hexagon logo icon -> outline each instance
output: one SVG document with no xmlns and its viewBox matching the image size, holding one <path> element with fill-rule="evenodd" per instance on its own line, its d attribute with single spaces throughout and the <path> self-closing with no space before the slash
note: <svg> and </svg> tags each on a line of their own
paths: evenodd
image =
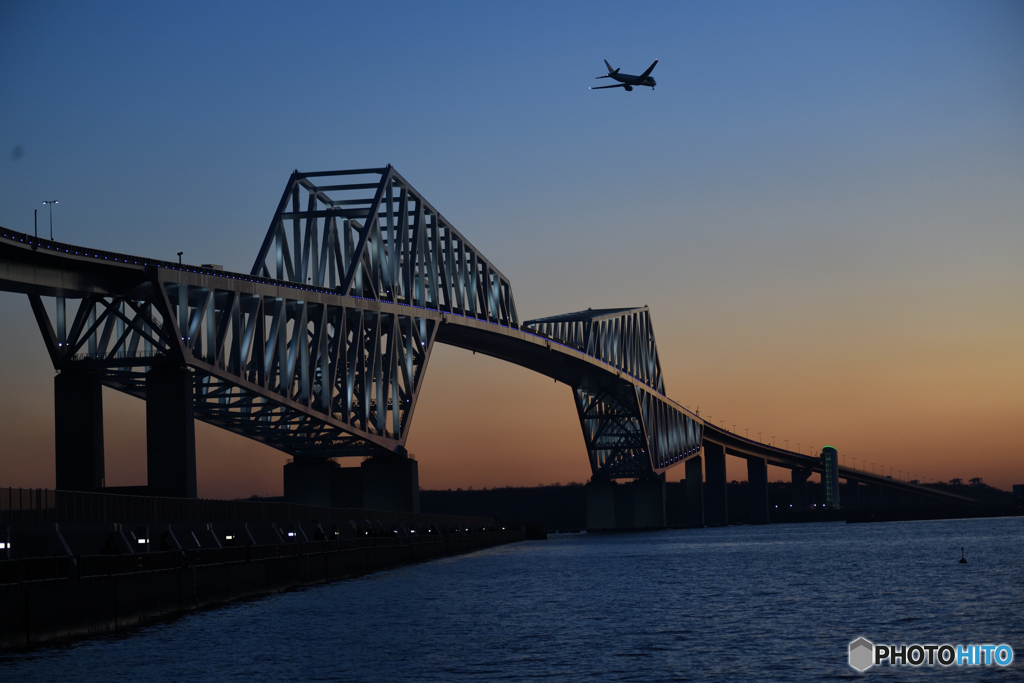
<svg viewBox="0 0 1024 683">
<path fill-rule="evenodd" d="M 849 644 L 849 665 L 861 673 L 873 665 L 873 644 L 865 638 L 861 637 Z"/>
</svg>

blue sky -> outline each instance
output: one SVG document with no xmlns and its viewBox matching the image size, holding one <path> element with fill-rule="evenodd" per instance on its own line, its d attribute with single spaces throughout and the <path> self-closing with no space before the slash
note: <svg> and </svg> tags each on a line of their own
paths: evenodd
<svg viewBox="0 0 1024 683">
<path fill-rule="evenodd" d="M 290 171 L 393 165 L 510 278 L 521 315 L 534 317 L 594 306 L 651 305 L 670 397 L 773 434 L 875 454 L 892 462 L 934 467 L 934 477 L 971 476 L 1024 480 L 1010 426 L 1024 421 L 1024 220 L 1024 5 L 1019 2 L 325 3 L 98 3 L 6 2 L 0 6 L 0 226 L 29 231 L 41 200 L 56 198 L 55 236 L 61 240 L 144 255 L 249 269 Z M 498 406 L 525 391 L 544 412 L 467 430 L 466 452 L 484 451 L 494 434 L 555 416 L 533 479 L 555 481 L 587 475 L 569 399 L 511 369 L 484 366 L 457 382 L 462 356 L 440 350 L 429 372 L 433 408 L 422 408 L 412 436 L 422 457 L 444 460 L 443 432 L 476 403 Z M 0 381 L 48 386 L 49 370 L 23 297 L 0 295 L 4 353 L 32 359 L 0 370 Z M 637 74 L 657 57 L 657 89 L 590 91 L 606 60 Z M 468 455 L 440 479 L 489 485 L 519 481 L 517 471 Z M 954 470 L 967 447 L 1001 455 L 980 475 Z M 980 444 L 947 428 L 962 418 L 1001 436 Z M 52 436 L 25 435 L 24 449 L 52 449 Z M 42 395 L 33 411 L 44 413 L 53 400 Z M 519 388 L 493 394 L 487 385 Z"/>
</svg>

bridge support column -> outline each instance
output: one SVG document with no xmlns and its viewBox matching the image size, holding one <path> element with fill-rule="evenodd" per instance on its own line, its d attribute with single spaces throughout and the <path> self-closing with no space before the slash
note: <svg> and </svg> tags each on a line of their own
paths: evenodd
<svg viewBox="0 0 1024 683">
<path fill-rule="evenodd" d="M 289 502 L 307 505 L 330 507 L 334 506 L 333 495 L 334 484 L 340 467 L 335 461 L 316 458 L 295 458 L 284 466 L 284 497 Z"/>
<path fill-rule="evenodd" d="M 703 476 L 701 456 L 697 456 L 685 461 L 686 503 L 686 525 L 690 528 L 699 528 L 704 526 Z"/>
<path fill-rule="evenodd" d="M 809 510 L 809 502 L 807 481 L 811 473 L 811 470 L 801 469 L 793 469 L 791 482 L 792 492 L 792 506 L 794 511 L 803 512 Z"/>
<path fill-rule="evenodd" d="M 619 486 L 613 481 L 591 481 L 586 484 L 587 504 L 587 531 L 596 531 L 613 530 L 618 528 L 618 522 L 616 514 L 616 491 Z"/>
<path fill-rule="evenodd" d="M 769 520 L 769 512 L 767 478 L 767 462 L 761 458 L 751 457 L 747 459 L 748 481 L 748 504 L 749 524 L 766 524 Z"/>
<path fill-rule="evenodd" d="M 418 462 L 401 454 L 374 456 L 364 461 L 361 466 L 363 504 L 364 508 L 381 511 L 412 512 L 419 513 Z"/>
<path fill-rule="evenodd" d="M 660 529 L 665 527 L 665 475 L 659 475 L 650 479 L 638 480 L 630 483 L 620 484 L 613 481 L 591 481 L 586 485 L 587 495 L 587 531 Z"/>
<path fill-rule="evenodd" d="M 707 526 L 728 526 L 727 482 L 725 460 L 725 450 L 723 446 L 704 440 L 703 448 L 705 460 L 705 469 L 706 481 L 705 492 L 705 513 L 704 518 Z"/>
<path fill-rule="evenodd" d="M 148 491 L 150 495 L 190 498 L 197 498 L 194 421 L 194 383 L 192 374 L 187 367 L 156 366 L 146 373 L 147 464 L 148 468 Z"/>
<path fill-rule="evenodd" d="M 62 370 L 54 379 L 55 419 L 55 464 L 57 489 L 77 491 L 100 491 L 105 485 L 104 449 L 101 376 L 97 373 L 77 370 Z"/>
<path fill-rule="evenodd" d="M 846 506 L 849 509 L 860 509 L 860 487 L 857 480 L 847 479 L 846 493 L 844 494 L 845 500 L 849 501 Z"/>
<path fill-rule="evenodd" d="M 632 529 L 662 529 L 666 527 L 665 506 L 665 474 L 660 474 L 650 479 L 638 480 L 628 486 L 631 490 L 632 516 Z"/>
</svg>

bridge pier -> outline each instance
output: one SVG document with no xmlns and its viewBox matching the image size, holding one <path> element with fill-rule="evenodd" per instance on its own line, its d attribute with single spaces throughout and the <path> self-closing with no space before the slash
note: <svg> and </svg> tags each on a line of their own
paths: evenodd
<svg viewBox="0 0 1024 683">
<path fill-rule="evenodd" d="M 360 469 L 362 482 L 363 507 L 371 510 L 419 513 L 418 462 L 402 454 L 374 456 L 363 461 Z"/>
<path fill-rule="evenodd" d="M 331 459 L 297 457 L 284 466 L 284 497 L 289 502 L 336 508 L 362 508 L 378 511 L 403 512 L 419 512 L 418 462 L 401 454 L 373 456 L 364 461 L 360 467 L 342 467 Z"/>
<path fill-rule="evenodd" d="M 748 506 L 749 524 L 767 524 L 769 520 L 767 461 L 756 457 L 747 457 L 748 481 Z"/>
<path fill-rule="evenodd" d="M 101 491 L 105 485 L 105 474 L 101 375 L 97 372 L 64 369 L 54 378 L 55 422 L 55 464 L 57 489 L 76 491 Z"/>
<path fill-rule="evenodd" d="M 197 498 L 194 420 L 194 380 L 191 372 L 187 367 L 165 366 L 154 366 L 146 375 L 146 407 L 148 490 L 149 495 L 189 498 Z"/>
<path fill-rule="evenodd" d="M 619 484 L 613 481 L 591 481 L 586 485 L 587 495 L 587 531 L 661 529 L 666 527 L 665 508 L 665 478 L 663 474 L 647 479 L 643 479 L 623 484 Z"/>
<path fill-rule="evenodd" d="M 289 502 L 307 505 L 335 507 L 334 490 L 338 472 L 341 468 L 339 464 L 331 460 L 315 458 L 297 458 L 284 465 L 284 497 Z"/>
<path fill-rule="evenodd" d="M 705 513 L 704 518 L 707 526 L 728 526 L 728 515 L 727 482 L 724 446 L 704 440 L 703 448 L 705 461 L 706 486 L 705 491 Z"/>
<path fill-rule="evenodd" d="M 690 528 L 700 528 L 704 526 L 703 474 L 702 469 L 702 459 L 699 455 L 685 461 L 686 503 L 686 525 Z"/>
<path fill-rule="evenodd" d="M 794 511 L 803 512 L 809 510 L 809 502 L 807 481 L 811 473 L 811 470 L 801 469 L 794 469 L 791 471 L 792 493 L 792 506 Z"/>
<path fill-rule="evenodd" d="M 848 502 L 846 507 L 850 509 L 860 509 L 860 487 L 857 480 L 847 479 L 845 498 Z"/>
</svg>

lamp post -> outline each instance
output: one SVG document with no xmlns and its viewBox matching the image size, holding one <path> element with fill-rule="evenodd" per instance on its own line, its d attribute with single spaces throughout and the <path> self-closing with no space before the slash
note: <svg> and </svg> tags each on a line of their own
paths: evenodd
<svg viewBox="0 0 1024 683">
<path fill-rule="evenodd" d="M 42 204 L 48 205 L 49 209 L 50 227 L 50 240 L 53 241 L 52 216 L 52 205 L 59 203 L 59 200 L 51 200 L 47 201 L 43 201 Z"/>
<path fill-rule="evenodd" d="M 179 259 L 179 265 L 183 264 L 182 263 L 182 257 L 183 253 L 184 252 L 180 251 L 176 253 Z"/>
</svg>

